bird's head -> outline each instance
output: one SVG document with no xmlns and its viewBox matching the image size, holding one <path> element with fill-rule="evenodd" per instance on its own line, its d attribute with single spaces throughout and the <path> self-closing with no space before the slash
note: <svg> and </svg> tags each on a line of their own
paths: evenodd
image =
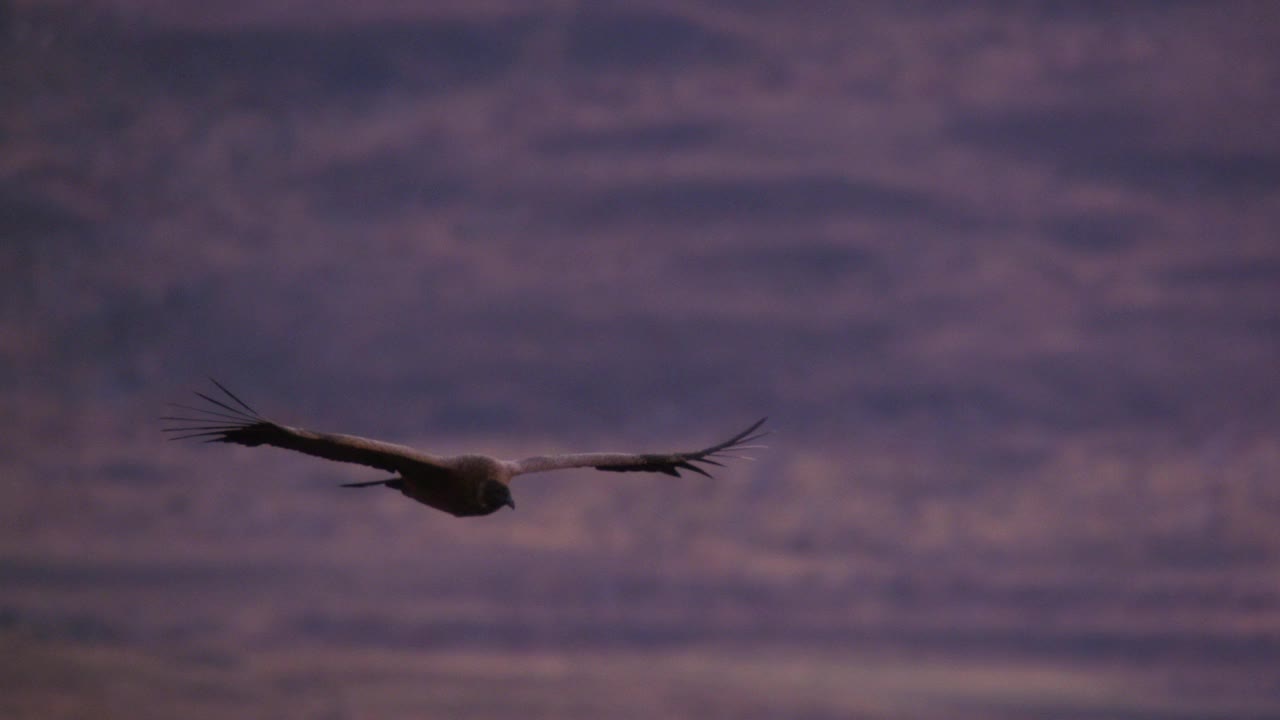
<svg viewBox="0 0 1280 720">
<path fill-rule="evenodd" d="M 486 480 L 481 487 L 481 499 L 484 506 L 491 512 L 495 512 L 505 506 L 515 509 L 515 504 L 508 486 L 504 483 L 494 480 Z"/>
</svg>

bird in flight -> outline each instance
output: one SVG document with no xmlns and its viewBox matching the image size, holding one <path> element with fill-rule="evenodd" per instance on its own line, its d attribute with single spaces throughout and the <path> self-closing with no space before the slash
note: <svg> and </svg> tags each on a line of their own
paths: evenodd
<svg viewBox="0 0 1280 720">
<path fill-rule="evenodd" d="M 517 475 L 571 468 L 588 468 L 616 472 L 654 472 L 679 477 L 681 469 L 712 477 L 704 466 L 724 467 L 720 459 L 742 456 L 736 452 L 764 446 L 751 444 L 768 433 L 760 430 L 765 417 L 727 440 L 699 450 L 685 452 L 649 453 L 596 452 L 537 456 L 511 461 L 483 455 L 435 456 L 405 446 L 349 435 L 325 433 L 282 425 L 264 417 L 214 379 L 222 398 L 196 391 L 205 406 L 172 405 L 188 414 L 161 418 L 171 424 L 163 429 L 173 439 L 203 438 L 207 442 L 233 443 L 248 446 L 270 445 L 336 461 L 355 463 L 397 474 L 387 479 L 348 483 L 344 487 L 383 487 L 393 489 L 423 504 L 459 517 L 490 515 L 503 507 L 516 507 L 508 484 Z"/>
</svg>

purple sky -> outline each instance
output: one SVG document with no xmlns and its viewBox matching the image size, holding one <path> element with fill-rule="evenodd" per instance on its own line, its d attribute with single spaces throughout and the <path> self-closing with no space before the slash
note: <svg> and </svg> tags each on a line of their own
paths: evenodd
<svg viewBox="0 0 1280 720">
<path fill-rule="evenodd" d="M 778 618 L 797 608 L 859 633 L 887 612 L 893 627 L 962 629 L 994 617 L 1043 618 L 1042 594 L 1079 602 L 1077 622 L 1117 631 L 1154 601 L 1156 636 L 1193 627 L 1263 629 L 1262 659 L 1280 647 L 1280 603 L 1258 583 L 1277 569 L 1280 327 L 1280 50 L 1280 10 L 1270 2 L 788 3 L 531 4 L 298 4 L 96 3 L 93 12 L 53 3 L 15 2 L 0 26 L 0 468 L 1 613 L 38 627 L 87 614 L 130 639 L 199 623 L 243 629 L 209 607 L 147 620 L 88 608 L 92 577 L 115 578 L 110 603 L 157 603 L 145 585 L 201 558 L 213 578 L 251 555 L 270 568 L 304 565 L 405 593 L 392 576 L 352 566 L 396 536 L 452 544 L 447 566 L 469 568 L 498 549 L 504 558 L 456 591 L 483 604 L 512 584 L 552 609 L 579 597 L 561 619 L 718 596 L 785 641 L 807 647 L 812 631 Z M 725 470 L 733 485 L 678 485 L 577 474 L 518 489 L 520 513 L 462 526 L 391 501 L 335 497 L 328 486 L 363 474 L 298 457 L 161 443 L 155 418 L 209 377 L 220 378 L 266 414 L 292 424 L 381 437 L 438 451 L 659 448 L 710 441 L 765 413 L 778 432 L 766 459 Z M 279 624 L 290 639 L 330 626 L 297 608 Z M 1207 592 L 1201 605 L 1156 602 L 1166 581 Z M 266 592 L 221 603 L 276 609 L 283 600 Z M 807 600 L 786 591 L 796 576 L 825 588 Z M 580 567 L 599 578 L 569 592 L 556 588 Z M 555 609 L 528 624 L 558 632 Z M 1215 628 L 1196 652 L 1226 648 Z M 396 542 L 387 563 L 417 557 Z"/>
</svg>

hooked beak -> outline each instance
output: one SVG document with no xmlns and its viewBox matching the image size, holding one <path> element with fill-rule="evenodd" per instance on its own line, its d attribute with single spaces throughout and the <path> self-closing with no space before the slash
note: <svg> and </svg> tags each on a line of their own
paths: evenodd
<svg viewBox="0 0 1280 720">
<path fill-rule="evenodd" d="M 515 510 L 516 506 L 513 499 L 509 498 L 508 498 L 507 502 L 504 504 L 509 507 L 513 510 Z"/>
</svg>

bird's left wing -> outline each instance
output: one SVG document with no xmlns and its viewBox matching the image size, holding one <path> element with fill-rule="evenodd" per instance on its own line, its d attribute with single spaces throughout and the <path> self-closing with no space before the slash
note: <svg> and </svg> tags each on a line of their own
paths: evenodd
<svg viewBox="0 0 1280 720">
<path fill-rule="evenodd" d="M 172 439 L 202 438 L 209 442 L 224 442 L 249 446 L 270 445 L 330 460 L 360 464 L 392 472 L 420 471 L 442 467 L 441 459 L 405 446 L 355 436 L 318 432 L 282 425 L 265 418 L 219 383 L 212 380 L 225 397 L 221 399 L 202 393 L 195 393 L 209 405 L 202 407 L 174 405 L 187 413 L 183 416 L 172 416 L 161 418 L 172 424 L 164 429 Z"/>
<path fill-rule="evenodd" d="M 657 472 L 679 477 L 681 470 L 687 470 L 710 477 L 710 473 L 698 465 L 722 466 L 718 459 L 741 456 L 734 454 L 736 451 L 762 447 L 751 443 L 769 433 L 759 431 L 766 418 L 762 418 L 743 431 L 720 443 L 703 449 L 689 452 L 639 454 L 629 453 L 584 453 L 529 457 L 511 463 L 514 474 L 534 473 L 560 469 L 590 467 L 600 470 L 616 472 Z"/>
</svg>

